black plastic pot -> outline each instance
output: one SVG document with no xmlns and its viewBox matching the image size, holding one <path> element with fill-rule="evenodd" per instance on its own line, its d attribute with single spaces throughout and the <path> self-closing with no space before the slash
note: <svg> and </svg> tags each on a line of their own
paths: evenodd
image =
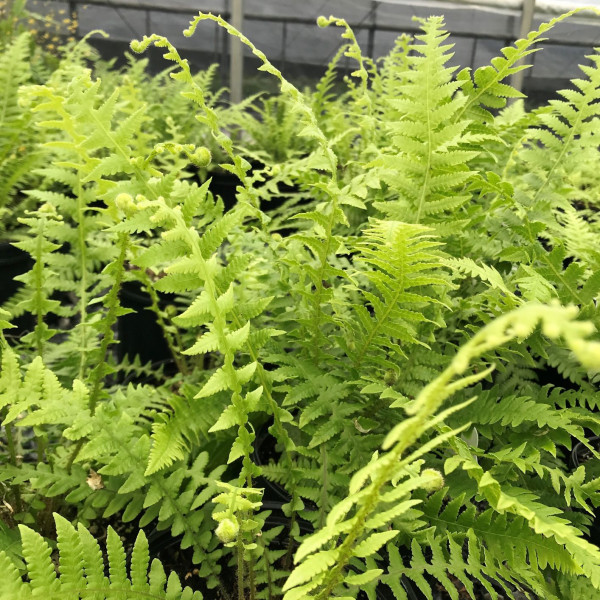
<svg viewBox="0 0 600 600">
<path fill-rule="evenodd" d="M 276 461 L 280 455 L 276 448 L 276 439 L 269 433 L 268 429 L 271 423 L 266 423 L 257 430 L 252 457 L 253 463 L 260 467 L 268 465 L 271 460 Z M 255 480 L 255 487 L 264 488 L 263 503 L 268 502 L 290 503 L 291 497 L 282 485 L 271 481 L 265 477 L 261 476 Z"/>
<path fill-rule="evenodd" d="M 227 171 L 215 171 L 208 174 L 211 179 L 209 189 L 215 197 L 220 196 L 223 200 L 225 211 L 229 210 L 237 203 L 236 189 L 241 183 L 237 176 Z M 291 186 L 282 183 L 279 188 L 282 196 L 274 196 L 261 204 L 261 209 L 267 213 L 272 212 L 279 208 L 292 196 L 300 193 L 299 185 Z M 265 167 L 259 163 L 254 163 L 251 168 L 258 169 Z M 257 187 L 263 184 L 256 183 Z M 300 202 L 301 205 L 307 202 Z"/>
<path fill-rule="evenodd" d="M 284 515 L 282 508 L 283 503 L 263 500 L 262 507 L 263 510 L 270 510 L 271 514 L 265 519 L 265 525 L 264 529 L 267 530 L 279 526 L 284 526 L 282 532 L 272 540 L 272 548 L 279 549 L 283 549 L 288 547 L 288 542 L 290 523 L 290 519 Z M 301 535 L 307 535 L 313 533 L 314 529 L 311 523 L 301 518 L 296 519 Z"/>
<path fill-rule="evenodd" d="M 133 372 L 124 377 L 121 382 L 122 385 L 126 385 L 130 383 L 148 385 L 158 385 L 164 382 L 167 378 L 176 374 L 177 372 L 177 366 L 174 359 L 168 359 L 150 364 L 150 375 L 141 375 L 137 372 Z"/>
<path fill-rule="evenodd" d="M 211 182 L 209 186 L 209 189 L 215 197 L 220 196 L 223 200 L 225 211 L 230 210 L 236 203 L 236 187 L 241 184 L 239 178 L 235 175 L 226 171 L 224 172 L 215 172 L 210 174 Z"/>
<path fill-rule="evenodd" d="M 571 454 L 571 461 L 573 469 L 575 469 L 594 457 L 586 446 L 581 442 L 577 442 L 573 447 Z M 600 450 L 600 436 L 591 436 L 588 440 L 589 444 L 598 450 Z"/>
<path fill-rule="evenodd" d="M 9 242 L 2 242 L 0 245 L 0 306 L 9 300 L 24 284 L 14 278 L 29 271 L 33 265 L 33 260 L 28 253 L 14 246 Z M 7 331 L 7 335 L 18 336 L 23 333 L 32 329 L 33 325 L 33 318 L 29 315 L 24 315 L 11 321 L 17 328 Z"/>
<path fill-rule="evenodd" d="M 119 294 L 122 307 L 133 308 L 134 312 L 118 317 L 117 328 L 119 343 L 117 347 L 117 356 L 121 361 L 127 356 L 131 362 L 137 355 L 142 363 L 160 363 L 173 359 L 155 314 L 150 310 L 151 298 L 142 288 L 141 284 L 135 280 L 123 283 Z"/>
<path fill-rule="evenodd" d="M 548 365 L 548 366 L 536 370 L 539 384 L 543 386 L 550 384 L 550 385 L 568 390 L 572 389 L 575 390 L 579 389 L 579 386 L 560 374 L 557 369 Z"/>
<path fill-rule="evenodd" d="M 573 469 L 575 469 L 589 460 L 594 458 L 592 454 L 584 444 L 578 441 L 574 446 L 571 455 L 571 464 Z M 589 530 L 589 534 L 584 537 L 590 542 L 597 546 L 600 546 L 600 507 L 594 508 L 594 518 Z M 600 451 L 600 436 L 592 436 L 587 441 L 598 451 Z"/>
<path fill-rule="evenodd" d="M 402 575 L 401 584 L 406 593 L 408 600 L 425 600 L 425 596 L 414 585 L 409 579 Z M 387 585 L 380 584 L 375 588 L 376 600 L 396 600 L 396 597 L 392 591 Z M 367 600 L 367 595 L 363 592 L 359 592 L 356 600 Z"/>
</svg>

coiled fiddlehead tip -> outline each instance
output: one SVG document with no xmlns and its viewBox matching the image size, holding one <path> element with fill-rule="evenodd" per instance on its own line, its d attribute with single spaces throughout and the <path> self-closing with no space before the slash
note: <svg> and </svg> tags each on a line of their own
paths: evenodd
<svg viewBox="0 0 600 600">
<path fill-rule="evenodd" d="M 239 525 L 236 518 L 233 515 L 232 518 L 224 518 L 219 524 L 215 532 L 220 541 L 226 544 L 233 542 L 236 538 L 238 534 L 239 530 Z"/>
<path fill-rule="evenodd" d="M 137 53 L 141 53 L 147 48 L 147 44 L 144 44 L 144 41 L 136 40 L 132 40 L 130 43 L 130 47 L 133 52 Z"/>
<path fill-rule="evenodd" d="M 439 490 L 443 487 L 445 482 L 443 476 L 440 471 L 432 468 L 423 469 L 422 476 L 429 478 L 427 479 L 429 480 L 422 484 L 422 488 L 428 492 L 434 492 Z"/>
<path fill-rule="evenodd" d="M 193 163 L 194 164 L 199 167 L 206 167 L 211 163 L 212 157 L 210 150 L 204 147 L 201 147 L 196 149 L 194 153 L 190 157 Z"/>
</svg>

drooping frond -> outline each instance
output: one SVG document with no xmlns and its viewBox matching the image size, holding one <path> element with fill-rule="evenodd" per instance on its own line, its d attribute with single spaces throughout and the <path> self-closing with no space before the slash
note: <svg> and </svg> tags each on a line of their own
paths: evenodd
<svg viewBox="0 0 600 600">
<path fill-rule="evenodd" d="M 398 529 L 392 528 L 393 520 L 421 502 L 418 498 L 411 498 L 413 490 L 420 488 L 433 491 L 443 487 L 443 476 L 435 469 L 421 469 L 423 455 L 447 442 L 452 442 L 468 425 L 455 429 L 446 427 L 408 454 L 410 447 L 427 431 L 435 428 L 475 399 L 468 400 L 438 413 L 444 401 L 457 392 L 486 377 L 493 368 L 465 375 L 472 361 L 516 338 L 522 339 L 530 335 L 540 320 L 545 334 L 552 338 L 562 337 L 583 364 L 589 366 L 600 366 L 600 344 L 586 339 L 591 331 L 590 324 L 574 321 L 577 310 L 526 305 L 491 322 L 465 344 L 442 373 L 421 391 L 418 397 L 406 407 L 408 417 L 391 429 L 383 443 L 384 454 L 373 457 L 372 461 L 353 476 L 349 489 L 349 495 L 332 509 L 323 528 L 303 541 L 296 555 L 297 566 L 284 585 L 285 600 L 291 600 L 303 597 L 323 600 L 340 584 L 352 585 L 353 576 L 346 574 L 345 567 L 354 558 L 367 558 L 400 533 Z M 556 508 L 541 503 L 535 494 L 514 486 L 503 486 L 468 453 L 456 457 L 454 468 L 462 464 L 492 508 L 500 515 L 514 515 L 525 519 L 532 531 L 566 548 L 570 565 L 565 571 L 570 574 L 585 573 L 595 587 L 600 590 L 600 550 L 581 538 L 581 531 L 564 518 Z M 435 570 L 435 563 L 421 564 L 423 571 Z M 435 574 L 444 585 L 446 573 L 438 570 Z M 514 572 L 509 578 L 516 583 L 519 567 L 517 562 Z M 413 555 L 420 561 L 419 550 L 413 548 Z M 442 547 L 441 556 L 448 552 Z M 379 574 L 371 573 L 371 579 Z"/>
</svg>

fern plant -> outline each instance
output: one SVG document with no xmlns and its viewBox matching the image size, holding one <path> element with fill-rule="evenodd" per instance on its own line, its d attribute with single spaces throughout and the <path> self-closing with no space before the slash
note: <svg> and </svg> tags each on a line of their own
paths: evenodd
<svg viewBox="0 0 600 600">
<path fill-rule="evenodd" d="M 39 534 L 24 525 L 20 528 L 28 578 L 27 582 L 22 581 L 20 574 L 4 552 L 0 552 L 3 576 L 0 586 L 0 598 L 33 598 L 42 594 L 48 598 L 101 598 L 106 600 L 124 598 L 161 598 L 167 600 L 200 600 L 202 595 L 182 586 L 176 575 L 172 573 L 168 577 L 159 561 L 155 558 L 150 566 L 147 540 L 142 530 L 138 535 L 131 554 L 130 569 L 126 565 L 126 554 L 121 541 L 113 529 L 109 528 L 106 545 L 107 563 L 97 542 L 89 531 L 83 527 L 75 528 L 60 515 L 54 514 L 57 533 L 58 559 L 58 574 L 53 560 L 51 548 Z"/>
<path fill-rule="evenodd" d="M 29 82 L 31 75 L 29 63 L 32 41 L 28 33 L 21 33 L 6 47 L 2 48 L 0 55 L 0 85 L 2 89 L 0 123 L 3 133 L 0 149 L 0 216 L 1 220 L 0 233 L 4 238 L 11 235 L 11 230 L 18 228 L 17 217 L 22 216 L 25 206 L 23 200 L 15 197 L 30 176 L 30 171 L 40 163 L 41 152 L 33 133 L 30 116 L 19 103 L 19 93 L 24 84 Z"/>
<path fill-rule="evenodd" d="M 548 31 L 572 12 L 547 22 L 475 73 L 447 68 L 452 48 L 440 16 L 421 21 L 422 34 L 402 38 L 379 64 L 364 56 L 353 31 L 343 19 L 319 17 L 319 26 L 339 28 L 344 43 L 314 91 L 300 92 L 251 41 L 218 16 L 202 13 L 191 22 L 187 36 L 210 20 L 241 40 L 282 87 L 280 95 L 224 110 L 212 88 L 214 68 L 198 75 L 165 37 L 153 35 L 131 44 L 136 53 L 157 45 L 172 67 L 152 78 L 133 57 L 122 71 L 100 63 L 92 70 L 73 52 L 43 84 L 19 90 L 53 164 L 37 169 L 22 222 L 26 233 L 18 246 L 33 257 L 33 269 L 21 278 L 27 287 L 1 312 L 3 330 L 23 311 L 35 317 L 33 330 L 15 339 L 1 338 L 0 411 L 7 450 L 0 458 L 5 508 L 0 540 L 12 541 L 10 528 L 20 524 L 29 581 L 10 568 L 11 593 L 105 597 L 147 594 L 170 598 L 189 597 L 153 567 L 147 580 L 147 552 L 138 541 L 129 579 L 111 532 L 108 552 L 116 576 L 105 579 L 96 563 L 72 562 L 92 544 L 89 535 L 58 518 L 59 551 L 67 560 L 66 579 L 50 572 L 46 548 L 25 525 L 53 538 L 52 514 L 105 529 L 105 519 L 162 532 L 197 565 L 197 588 L 242 600 L 376 596 L 386 587 L 400 600 L 416 589 L 429 599 L 440 585 L 455 600 L 460 586 L 475 600 L 481 587 L 492 599 L 502 596 L 570 600 L 569 588 L 593 596 L 600 587 L 600 550 L 588 536 L 600 490 L 594 468 L 570 469 L 566 457 L 575 442 L 599 457 L 589 435 L 599 435 L 598 264 L 597 174 L 585 164 L 597 157 L 598 62 L 596 55 L 564 99 L 528 112 L 507 82 Z M 150 384 L 127 382 L 125 374 L 152 374 L 154 366 L 118 360 L 120 288 L 134 280 L 145 290 L 176 367 Z M 230 208 L 211 192 L 209 176 L 215 162 L 237 179 L 236 201 Z M 344 55 L 357 63 L 351 75 L 335 81 Z M 295 190 L 274 212 L 268 203 L 289 188 Z M 22 566 L 15 550 L 0 560 Z"/>
</svg>

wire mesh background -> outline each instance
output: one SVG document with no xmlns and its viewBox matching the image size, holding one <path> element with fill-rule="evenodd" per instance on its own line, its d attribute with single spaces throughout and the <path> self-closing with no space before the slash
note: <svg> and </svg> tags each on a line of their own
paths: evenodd
<svg viewBox="0 0 600 600">
<path fill-rule="evenodd" d="M 476 68 L 485 64 L 518 36 L 520 17 L 518 11 L 459 5 L 446 2 L 392 2 L 368 0 L 244 0 L 245 17 L 243 31 L 283 71 L 317 73 L 325 67 L 340 44 L 339 34 L 333 29 L 319 29 L 314 22 L 319 14 L 332 14 L 346 18 L 353 27 L 364 53 L 376 58 L 388 53 L 399 34 L 418 31 L 412 16 L 425 17 L 435 14 L 443 14 L 455 48 L 451 64 Z M 225 32 L 212 23 L 203 23 L 193 38 L 185 38 L 182 33 L 192 16 L 200 10 L 219 13 L 226 19 L 230 13 L 230 0 L 91 0 L 84 1 L 30 0 L 30 9 L 45 14 L 63 11 L 77 14 L 79 36 L 99 28 L 107 31 L 113 44 L 122 48 L 124 43 L 150 33 L 166 35 L 181 51 L 190 53 L 196 66 L 201 67 L 217 61 L 225 68 L 228 63 L 229 43 Z M 550 39 L 542 44 L 545 48 L 531 57 L 533 68 L 527 71 L 525 87 L 535 89 L 555 87 L 579 75 L 578 64 L 586 62 L 585 55 L 591 53 L 595 45 L 600 45 L 600 21 L 589 17 L 570 20 L 557 26 L 550 34 Z M 544 20 L 537 15 L 534 27 Z M 251 67 L 250 52 L 246 49 L 246 54 Z"/>
</svg>

